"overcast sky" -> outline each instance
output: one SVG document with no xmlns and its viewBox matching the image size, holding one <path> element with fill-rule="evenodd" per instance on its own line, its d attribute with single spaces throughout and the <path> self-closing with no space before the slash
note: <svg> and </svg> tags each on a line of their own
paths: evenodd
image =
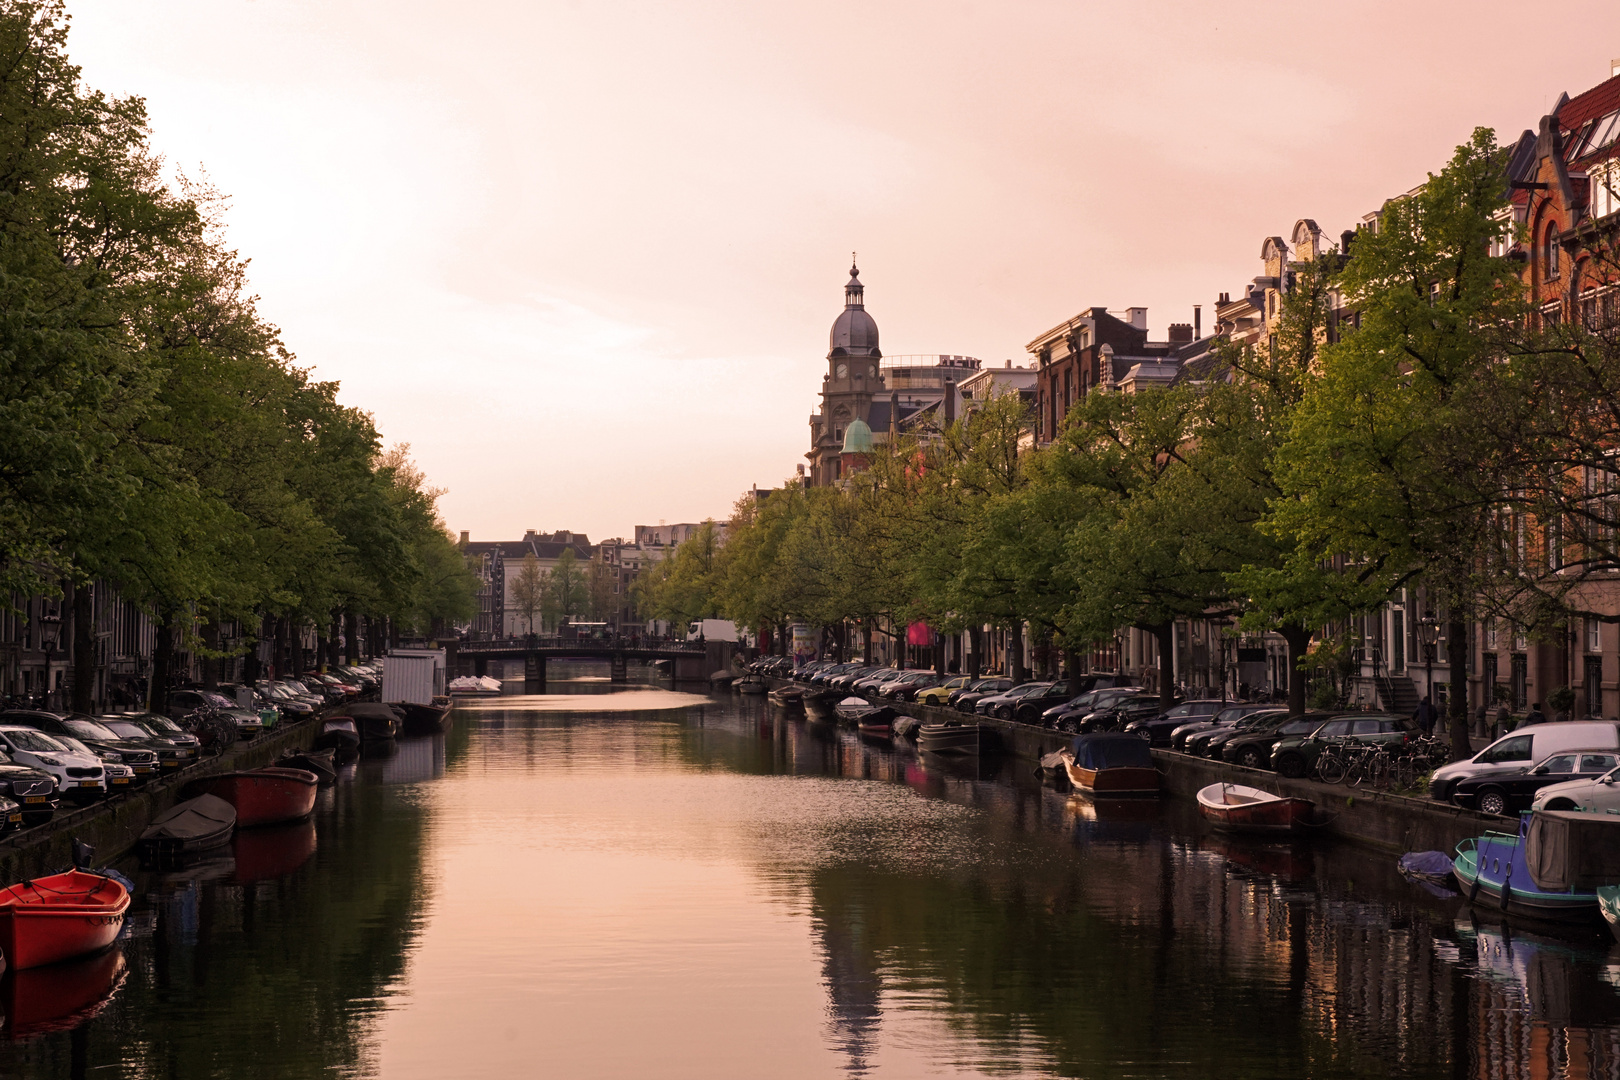
<svg viewBox="0 0 1620 1080">
<path fill-rule="evenodd" d="M 1255 276 L 1262 240 L 1310 216 L 1333 236 L 1440 165 L 1477 124 L 1516 137 L 1557 101 L 1606 79 L 1620 48 L 1620 3 L 1571 2 L 1540 27 L 1524 4 L 1460 3 L 885 2 L 512 0 L 72 0 L 71 52 L 92 87 L 148 99 L 155 147 L 187 172 L 202 168 L 231 199 L 230 240 L 249 258 L 263 308 L 305 365 L 343 384 L 343 401 L 372 411 L 388 442 L 408 442 L 436 485 L 448 525 L 480 539 L 515 538 L 526 528 L 623 536 L 637 524 L 725 517 L 741 490 L 778 484 L 802 458 L 851 250 L 856 250 L 886 354 L 946 352 L 1025 363 L 1024 343 L 1084 307 L 1146 305 L 1155 337 Z"/>
</svg>

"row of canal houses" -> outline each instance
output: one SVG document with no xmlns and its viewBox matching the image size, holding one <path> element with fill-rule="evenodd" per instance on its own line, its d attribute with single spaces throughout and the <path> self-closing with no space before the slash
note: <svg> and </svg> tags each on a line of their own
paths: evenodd
<svg viewBox="0 0 1620 1080">
<path fill-rule="evenodd" d="M 1530 634 L 1525 627 L 1494 619 L 1470 625 L 1469 670 L 1454 674 L 1446 661 L 1445 624 L 1420 587 L 1404 591 L 1350 626 L 1362 643 L 1349 680 L 1352 700 L 1409 714 L 1426 692 L 1443 704 L 1458 683 L 1466 686 L 1470 708 L 1504 702 L 1519 713 L 1564 685 L 1576 692 L 1571 715 L 1620 715 L 1620 596 L 1601 583 L 1581 597 L 1583 605 L 1606 618 L 1576 619 L 1559 634 Z M 1620 291 L 1611 266 L 1599 267 L 1591 254 L 1595 239 L 1611 236 L 1620 222 L 1620 60 L 1608 80 L 1574 97 L 1564 93 L 1533 130 L 1525 130 L 1512 149 L 1510 206 L 1520 239 L 1493 253 L 1519 259 L 1531 298 L 1549 323 L 1578 321 L 1589 327 L 1612 325 L 1620 313 Z M 1093 389 L 1129 391 L 1122 383 L 1163 384 L 1203 377 L 1211 367 L 1210 346 L 1218 339 L 1263 347 L 1276 331 L 1279 309 L 1294 272 L 1330 244 L 1351 250 L 1355 230 L 1327 239 L 1315 221 L 1296 221 L 1288 237 L 1267 236 L 1260 247 L 1261 272 L 1241 292 L 1218 295 L 1210 335 L 1202 335 L 1197 308 L 1193 327 L 1172 327 L 1168 344 L 1149 345 L 1145 332 L 1095 307 L 1035 339 L 1028 346 L 1041 371 L 1034 439 L 1050 441 L 1068 405 Z M 1286 645 L 1274 634 L 1231 637 L 1230 622 L 1193 620 L 1176 628 L 1177 680 L 1193 688 L 1280 694 L 1287 686 Z M 1151 686 L 1157 677 L 1158 653 L 1152 635 L 1122 630 L 1112 655 L 1097 655 L 1098 667 L 1116 662 Z M 1357 319 L 1351 309 L 1336 310 L 1330 334 Z M 1377 229 L 1381 209 L 1366 214 L 1358 228 Z"/>
<path fill-rule="evenodd" d="M 1444 620 L 1421 588 L 1407 589 L 1346 627 L 1361 644 L 1346 677 L 1351 702 L 1410 714 L 1427 692 L 1444 708 L 1455 685 L 1465 685 L 1470 707 L 1506 705 L 1521 713 L 1560 686 L 1575 691 L 1572 715 L 1620 715 L 1620 593 L 1600 584 L 1580 599 L 1604 619 L 1579 619 L 1553 635 L 1497 620 L 1470 625 L 1469 671 L 1455 674 L 1448 667 Z M 1288 235 L 1263 237 L 1259 250 L 1260 272 L 1241 291 L 1217 295 L 1206 331 L 1202 305 L 1194 306 L 1192 323 L 1172 324 L 1164 341 L 1150 341 L 1145 309 L 1086 308 L 1028 342 L 1034 381 L 1031 446 L 1051 442 L 1069 408 L 1090 392 L 1124 393 L 1207 378 L 1215 366 L 1213 347 L 1220 341 L 1264 348 L 1277 330 L 1281 304 L 1299 268 L 1330 247 L 1351 251 L 1358 229 L 1377 229 L 1383 209 L 1367 213 L 1355 228 L 1331 237 L 1309 218 L 1296 221 Z M 1620 285 L 1590 257 L 1594 239 L 1610 235 L 1620 222 L 1620 60 L 1608 80 L 1576 96 L 1561 95 L 1552 110 L 1510 150 L 1511 211 L 1520 239 L 1493 253 L 1519 259 L 1530 295 L 1546 320 L 1610 326 L 1620 315 Z M 1277 634 L 1236 634 L 1231 619 L 1193 619 L 1175 626 L 1175 681 L 1194 693 L 1285 696 L 1288 681 L 1287 646 Z M 1159 678 L 1158 642 L 1151 633 L 1123 627 L 1112 640 L 1081 659 L 1082 670 L 1124 671 L 1152 689 Z M 1006 670 L 1011 650 L 1007 632 L 986 628 L 979 634 L 943 642 L 945 662 L 962 668 Z M 1037 671 L 1055 671 L 1059 661 L 1026 639 L 1022 649 Z M 1357 313 L 1342 304 L 1333 314 L 1329 335 L 1356 323 Z M 927 664 L 940 654 L 921 647 L 912 659 Z M 834 357 L 841 358 L 840 322 L 834 329 Z"/>
</svg>

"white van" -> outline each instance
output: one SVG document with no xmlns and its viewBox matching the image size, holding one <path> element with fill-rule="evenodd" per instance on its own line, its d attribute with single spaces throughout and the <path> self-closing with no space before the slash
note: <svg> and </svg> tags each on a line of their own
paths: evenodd
<svg viewBox="0 0 1620 1080">
<path fill-rule="evenodd" d="M 1620 724 L 1608 721 L 1544 722 L 1520 728 L 1498 739 L 1470 758 L 1443 766 L 1432 774 L 1430 785 L 1431 798 L 1444 802 L 1450 802 L 1453 787 L 1457 782 L 1488 770 L 1515 763 L 1530 764 L 1558 752 L 1590 748 L 1620 748 Z"/>
</svg>

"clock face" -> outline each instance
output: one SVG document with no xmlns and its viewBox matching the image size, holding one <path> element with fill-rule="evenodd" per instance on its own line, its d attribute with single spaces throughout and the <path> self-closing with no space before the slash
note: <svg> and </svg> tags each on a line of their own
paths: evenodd
<svg viewBox="0 0 1620 1080">
<path fill-rule="evenodd" d="M 848 374 L 848 368 L 847 364 L 841 363 L 837 365 L 836 372 L 837 378 L 842 379 L 847 378 Z"/>
</svg>

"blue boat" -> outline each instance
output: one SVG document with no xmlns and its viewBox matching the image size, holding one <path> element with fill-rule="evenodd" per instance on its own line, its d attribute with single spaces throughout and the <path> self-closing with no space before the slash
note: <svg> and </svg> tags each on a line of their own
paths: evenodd
<svg viewBox="0 0 1620 1080">
<path fill-rule="evenodd" d="M 1457 845 L 1453 871 L 1470 903 L 1482 906 L 1495 906 L 1507 914 L 1557 922 L 1592 922 L 1600 917 L 1598 896 L 1594 888 L 1577 885 L 1558 890 L 1543 888 L 1532 873 L 1531 830 L 1536 814 L 1522 814 L 1518 834 L 1491 831 L 1480 837 L 1466 839 Z"/>
</svg>

